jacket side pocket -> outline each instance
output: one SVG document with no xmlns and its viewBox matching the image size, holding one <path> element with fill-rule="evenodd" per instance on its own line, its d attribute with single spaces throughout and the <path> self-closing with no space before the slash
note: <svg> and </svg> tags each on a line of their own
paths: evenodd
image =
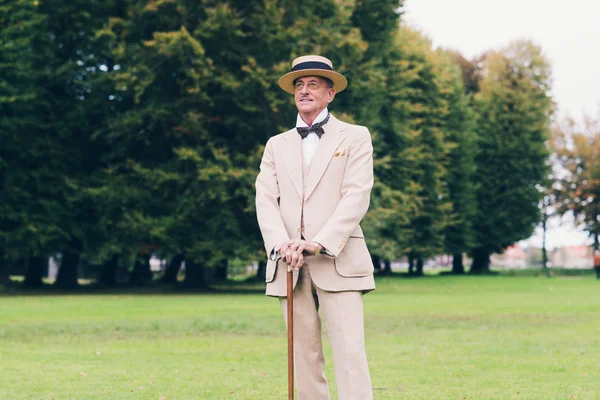
<svg viewBox="0 0 600 400">
<path fill-rule="evenodd" d="M 365 242 L 364 238 L 350 236 L 340 254 L 334 260 L 336 270 L 339 275 L 350 278 L 357 277 L 363 277 L 371 275 L 374 271 L 374 269 L 370 255 Z"/>
</svg>

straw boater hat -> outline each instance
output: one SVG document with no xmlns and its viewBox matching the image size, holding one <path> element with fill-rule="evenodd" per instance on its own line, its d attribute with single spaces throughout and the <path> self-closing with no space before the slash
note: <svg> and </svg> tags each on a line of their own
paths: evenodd
<svg viewBox="0 0 600 400">
<path fill-rule="evenodd" d="M 308 56 L 297 57 L 292 63 L 292 68 L 290 72 L 280 77 L 278 82 L 280 87 L 285 91 L 291 94 L 294 94 L 294 81 L 300 77 L 311 76 L 318 76 L 330 79 L 333 83 L 335 89 L 338 93 L 344 90 L 348 84 L 347 80 L 344 76 L 337 72 L 333 71 L 332 62 L 328 59 L 324 57 L 316 55 L 306 55 Z"/>
</svg>

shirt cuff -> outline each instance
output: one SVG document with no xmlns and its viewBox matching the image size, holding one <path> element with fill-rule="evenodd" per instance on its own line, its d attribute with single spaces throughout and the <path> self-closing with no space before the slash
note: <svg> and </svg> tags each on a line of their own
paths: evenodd
<svg viewBox="0 0 600 400">
<path fill-rule="evenodd" d="M 282 258 L 281 257 L 281 256 L 276 249 L 279 247 L 277 245 L 271 252 L 269 256 L 269 259 L 272 261 L 277 261 Z"/>
<path fill-rule="evenodd" d="M 326 255 L 330 257 L 334 257 L 334 256 L 331 252 L 324 248 L 323 249 L 321 252 L 321 253 Z"/>
<path fill-rule="evenodd" d="M 330 257 L 334 257 L 334 255 L 329 251 L 321 244 L 320 243 L 315 241 L 316 242 L 312 242 L 315 243 L 319 244 L 322 248 L 321 252 L 319 253 Z"/>
</svg>

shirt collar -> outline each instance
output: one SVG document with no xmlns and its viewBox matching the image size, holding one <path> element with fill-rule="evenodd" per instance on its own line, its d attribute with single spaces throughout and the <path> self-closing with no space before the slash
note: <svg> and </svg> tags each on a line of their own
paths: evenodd
<svg viewBox="0 0 600 400">
<path fill-rule="evenodd" d="M 313 124 L 316 123 L 323 121 L 326 117 L 328 113 L 328 109 L 326 106 L 326 108 L 322 110 L 320 114 L 317 116 L 313 122 Z M 308 127 L 308 126 L 305 121 L 301 118 L 300 114 L 298 112 L 297 118 L 296 127 Z"/>
</svg>

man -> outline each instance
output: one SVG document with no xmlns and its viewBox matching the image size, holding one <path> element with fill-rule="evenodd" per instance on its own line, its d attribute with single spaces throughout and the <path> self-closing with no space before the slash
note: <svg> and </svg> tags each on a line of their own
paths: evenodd
<svg viewBox="0 0 600 400">
<path fill-rule="evenodd" d="M 311 55 L 297 58 L 292 62 L 292 71 L 279 78 L 279 86 L 294 97 L 298 112 L 296 128 L 273 137 L 267 142 L 256 183 L 256 204 L 258 220 L 269 258 L 266 269 L 267 295 L 280 298 L 281 307 L 287 322 L 286 273 L 288 265 L 294 269 L 294 349 L 296 380 L 299 399 L 310 400 L 329 399 L 328 385 L 324 373 L 324 361 L 319 310 L 325 322 L 332 348 L 339 400 L 372 400 L 372 389 L 365 351 L 362 294 L 374 289 L 373 266 L 359 223 L 368 209 L 373 177 L 372 144 L 368 128 L 341 122 L 328 112 L 328 105 L 347 85 L 346 78 L 333 70 L 331 61 L 323 57 Z"/>
</svg>

